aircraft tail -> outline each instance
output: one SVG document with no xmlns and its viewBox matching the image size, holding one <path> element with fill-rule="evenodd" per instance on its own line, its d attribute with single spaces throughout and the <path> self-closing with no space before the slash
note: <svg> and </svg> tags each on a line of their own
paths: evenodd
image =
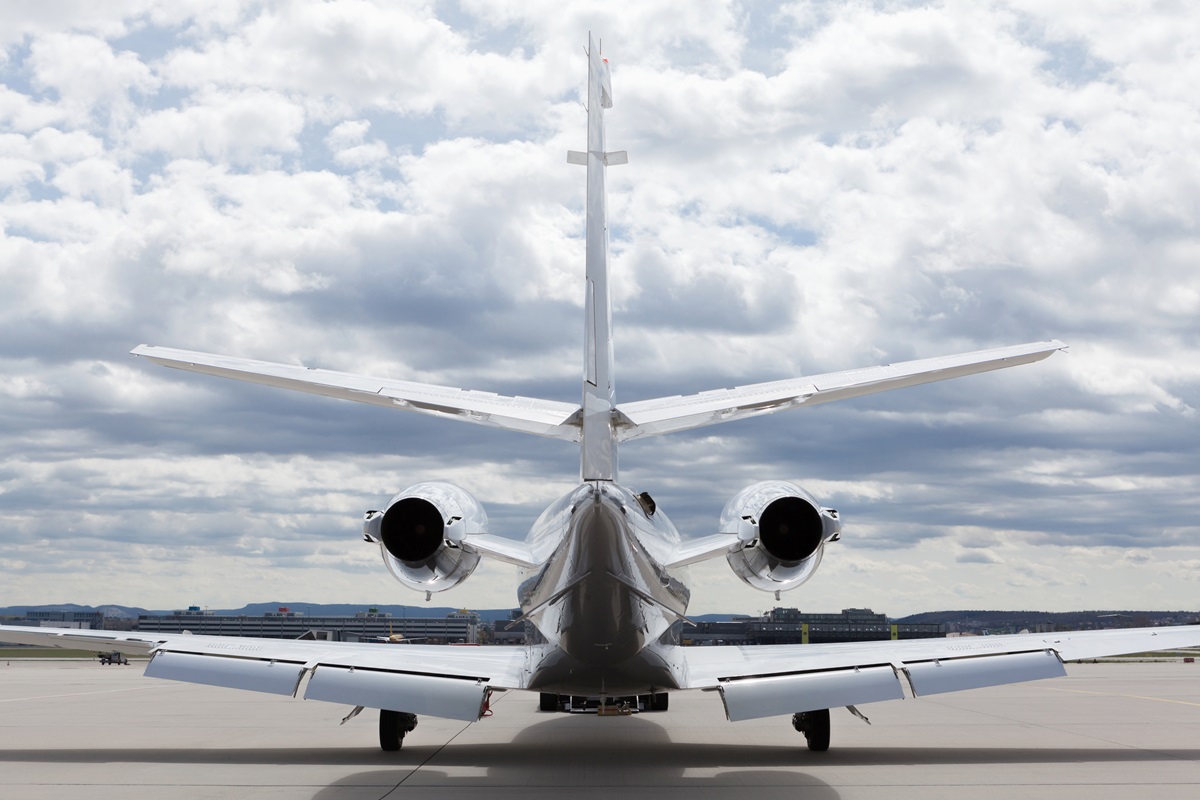
<svg viewBox="0 0 1200 800">
<path fill-rule="evenodd" d="M 706 392 L 686 397 L 664 397 L 616 406 L 613 373 L 614 353 L 609 282 L 605 176 L 607 167 L 628 162 L 625 151 L 606 152 L 603 111 L 613 106 L 610 70 L 595 41 L 589 33 L 588 118 L 587 151 L 568 151 L 567 162 L 587 166 L 586 227 L 585 337 L 581 408 L 565 403 L 336 372 L 170 348 L 139 346 L 133 353 L 169 367 L 238 380 L 384 406 L 552 438 L 581 442 L 581 478 L 585 481 L 617 481 L 617 449 L 620 442 L 833 401 L 1029 363 L 1043 359 L 1066 346 L 1055 340 Z M 509 553 L 512 561 L 526 556 Z"/>
<path fill-rule="evenodd" d="M 586 228 L 585 348 L 584 353 L 581 453 L 581 478 L 586 481 L 595 480 L 615 481 L 617 477 L 617 434 L 614 423 L 615 397 L 613 370 L 612 318 L 609 285 L 605 171 L 609 165 L 627 163 L 627 155 L 624 151 L 609 153 L 605 151 L 603 110 L 612 106 L 611 78 L 607 61 L 603 59 L 595 41 L 589 33 L 588 122 L 587 152 L 568 152 L 568 162 L 587 166 Z"/>
</svg>

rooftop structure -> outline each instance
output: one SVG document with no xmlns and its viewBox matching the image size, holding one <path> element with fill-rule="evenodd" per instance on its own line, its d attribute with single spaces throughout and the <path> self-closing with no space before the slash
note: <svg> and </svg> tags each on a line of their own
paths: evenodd
<svg viewBox="0 0 1200 800">
<path fill-rule="evenodd" d="M 306 616 L 302 613 L 281 609 L 258 617 L 217 615 L 207 611 L 202 614 L 177 612 L 166 616 L 143 615 L 138 617 L 137 630 L 167 633 L 190 632 L 197 635 L 240 636 L 285 639 L 296 639 L 312 631 L 321 631 L 327 635 L 318 637 L 338 641 L 368 641 L 396 637 L 421 643 L 436 644 L 478 643 L 478 617 L 455 615 L 444 618 L 396 618 L 387 614 L 358 613 L 354 616 Z"/>
<path fill-rule="evenodd" d="M 748 617 L 719 622 L 701 622 L 682 631 L 683 645 L 742 645 L 800 644 L 945 637 L 947 628 L 941 624 L 892 624 L 885 614 L 862 608 L 843 609 L 841 613 L 805 613 L 795 608 L 775 608 L 757 617 Z"/>
</svg>

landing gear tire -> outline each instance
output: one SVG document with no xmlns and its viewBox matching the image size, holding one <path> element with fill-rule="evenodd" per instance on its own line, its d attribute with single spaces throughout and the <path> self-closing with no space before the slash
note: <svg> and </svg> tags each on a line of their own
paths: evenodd
<svg viewBox="0 0 1200 800">
<path fill-rule="evenodd" d="M 664 692 L 651 695 L 651 709 L 654 711 L 667 711 L 669 703 L 669 694 Z"/>
<path fill-rule="evenodd" d="M 559 710 L 559 695 L 552 693 L 539 693 L 539 710 L 553 712 Z"/>
<path fill-rule="evenodd" d="M 417 723 L 416 715 L 410 713 L 381 709 L 379 720 L 379 738 L 380 746 L 383 751 L 392 752 L 400 750 L 406 734 L 414 729 Z"/>
<path fill-rule="evenodd" d="M 828 750 L 830 745 L 830 714 L 828 709 L 822 709 L 794 714 L 792 720 L 794 728 L 805 735 L 808 749 L 815 752 L 824 752 Z"/>
<path fill-rule="evenodd" d="M 400 750 L 406 733 L 401 726 L 399 712 L 381 709 L 379 719 L 379 736 L 380 746 L 383 751 L 392 752 Z"/>
</svg>

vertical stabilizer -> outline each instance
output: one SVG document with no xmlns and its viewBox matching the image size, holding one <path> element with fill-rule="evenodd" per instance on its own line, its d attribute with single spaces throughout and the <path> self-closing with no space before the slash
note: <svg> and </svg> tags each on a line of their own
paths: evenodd
<svg viewBox="0 0 1200 800">
<path fill-rule="evenodd" d="M 608 165 L 627 162 L 626 153 L 605 153 L 603 109 L 613 105 L 609 69 L 594 40 L 589 33 L 588 120 L 588 141 L 586 153 L 573 152 L 568 154 L 568 162 L 587 165 L 586 216 L 586 255 L 585 334 L 581 468 L 581 479 L 615 481 L 617 477 L 617 449 L 613 418 L 614 401 L 612 319 L 608 280 L 608 239 L 606 213 L 605 171 Z"/>
</svg>

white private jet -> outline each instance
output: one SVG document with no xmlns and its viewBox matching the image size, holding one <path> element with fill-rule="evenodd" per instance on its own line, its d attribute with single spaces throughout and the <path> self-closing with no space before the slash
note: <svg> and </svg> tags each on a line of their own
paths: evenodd
<svg viewBox="0 0 1200 800">
<path fill-rule="evenodd" d="M 364 532 L 398 582 L 429 595 L 464 582 L 484 556 L 517 565 L 523 572 L 518 594 L 523 616 L 540 630 L 545 642 L 521 647 L 458 648 L 416 644 L 393 648 L 367 644 L 161 634 L 0 627 L 0 640 L 151 655 L 146 676 L 334 702 L 354 707 L 346 720 L 365 708 L 379 709 L 379 740 L 383 750 L 397 750 L 421 714 L 476 722 L 486 713 L 492 691 L 539 691 L 541 710 L 552 711 L 572 695 L 609 700 L 640 697 L 648 710 L 665 710 L 670 691 L 715 690 L 730 721 L 789 714 L 812 751 L 829 748 L 829 708 L 856 705 L 1065 675 L 1063 660 L 1200 645 L 1200 627 L 804 645 L 680 647 L 675 640 L 689 602 L 685 566 L 721 556 L 747 585 L 778 595 L 809 580 L 842 527 L 837 513 L 794 484 L 777 480 L 751 484 L 728 501 L 714 534 L 685 541 L 651 498 L 619 485 L 617 450 L 620 442 L 1039 361 L 1065 346 L 1056 340 L 618 405 L 615 400 L 607 244 L 605 177 L 607 166 L 626 163 L 626 153 L 606 151 L 602 112 L 612 105 L 609 67 L 589 37 L 588 151 L 568 153 L 568 162 L 587 166 L 584 378 L 581 406 L 142 345 L 132 352 L 164 366 L 454 419 L 581 443 L 581 482 L 542 513 L 523 542 L 490 534 L 483 506 L 464 489 L 444 483 L 420 483 L 395 494 L 384 511 L 367 511 Z"/>
</svg>

